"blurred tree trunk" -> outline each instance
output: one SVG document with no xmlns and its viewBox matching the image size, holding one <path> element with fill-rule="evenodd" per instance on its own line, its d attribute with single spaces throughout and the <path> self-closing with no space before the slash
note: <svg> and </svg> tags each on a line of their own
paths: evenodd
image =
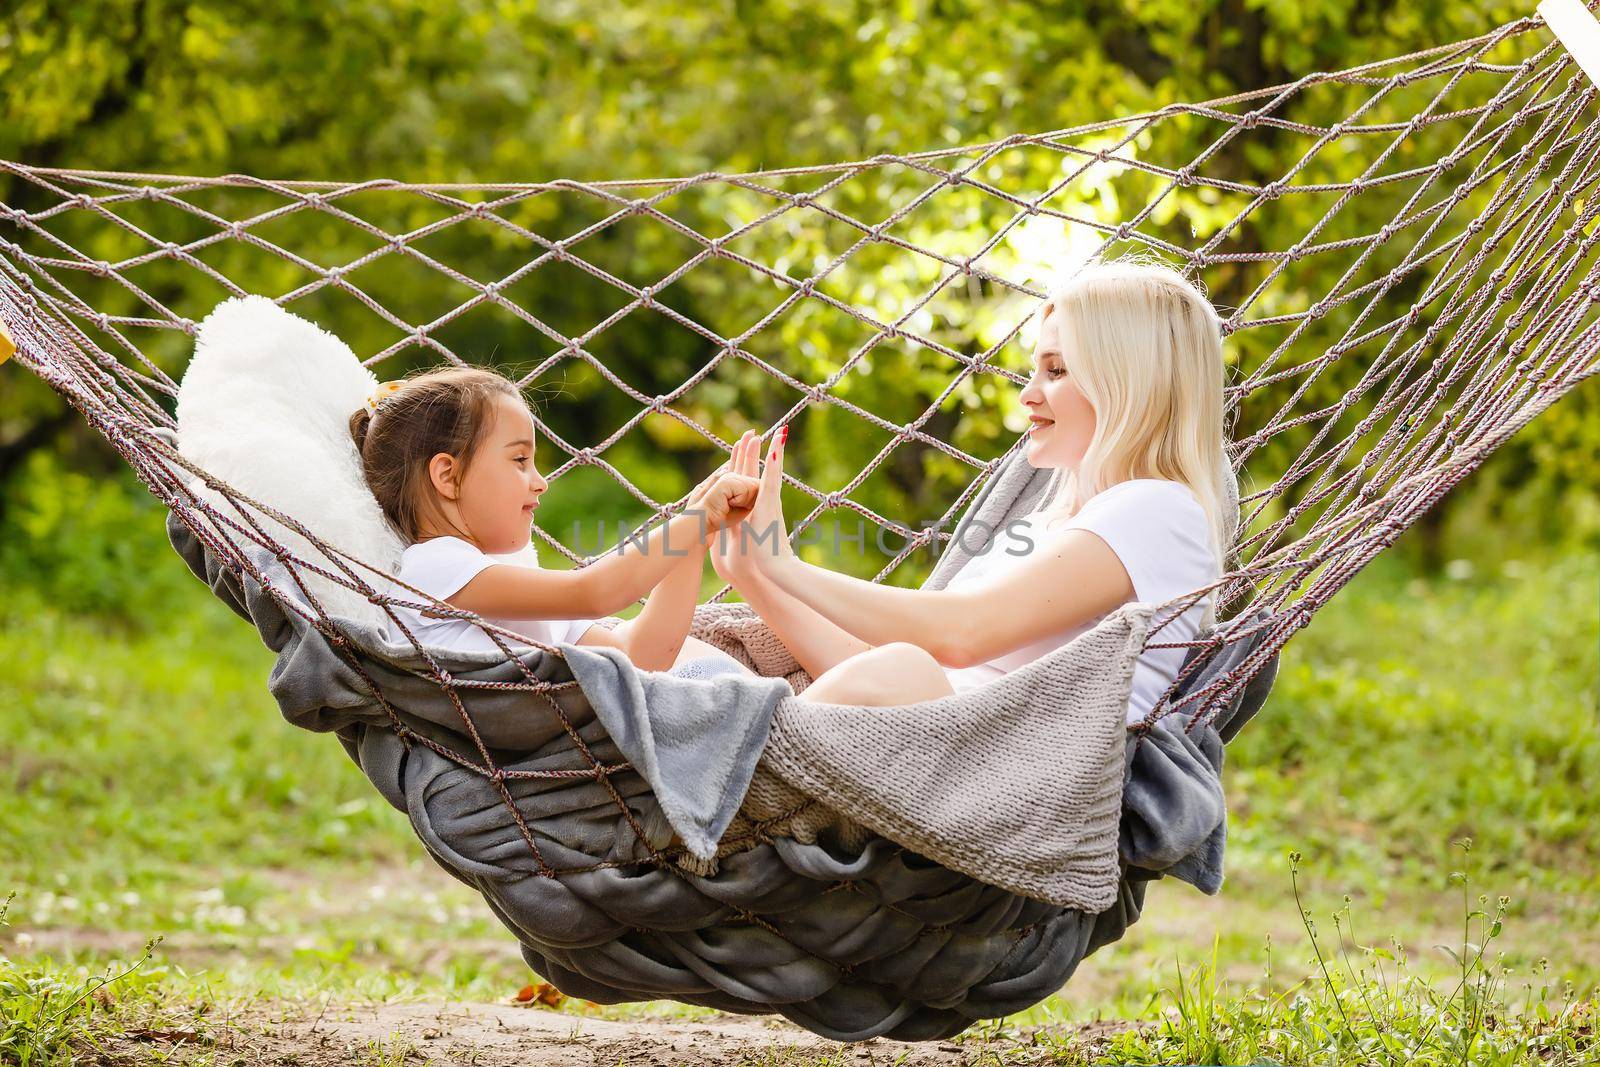
<svg viewBox="0 0 1600 1067">
<path fill-rule="evenodd" d="M 1442 570 L 1444 563 L 1444 536 L 1446 520 L 1449 512 L 1448 495 L 1417 518 L 1408 533 L 1418 546 L 1418 559 L 1425 574 L 1434 575 Z"/>
</svg>

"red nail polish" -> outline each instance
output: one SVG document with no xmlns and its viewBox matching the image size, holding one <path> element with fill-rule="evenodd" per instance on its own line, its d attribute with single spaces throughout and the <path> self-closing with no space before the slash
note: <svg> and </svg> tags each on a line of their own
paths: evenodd
<svg viewBox="0 0 1600 1067">
<path fill-rule="evenodd" d="M 780 428 L 779 437 L 779 444 L 786 444 L 789 431 L 789 425 L 785 425 Z"/>
</svg>

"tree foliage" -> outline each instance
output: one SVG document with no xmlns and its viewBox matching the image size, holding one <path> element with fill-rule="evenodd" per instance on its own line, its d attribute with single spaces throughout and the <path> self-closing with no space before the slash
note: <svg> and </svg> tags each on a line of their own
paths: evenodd
<svg viewBox="0 0 1600 1067">
<path fill-rule="evenodd" d="M 0 19 L 0 157 L 38 165 L 156 172 L 448 182 L 632 178 L 803 165 L 983 141 L 1260 87 L 1467 37 L 1527 13 L 1523 4 L 1330 0 L 1285 4 L 1248 0 L 1099 0 L 1057 8 L 999 0 L 608 2 L 501 0 L 290 1 L 265 7 L 224 0 L 16 0 Z M 669 389 L 704 365 L 713 347 L 656 310 L 632 313 L 590 346 L 617 376 L 648 396 Z M 1568 400 L 1513 442 L 1497 467 L 1510 483 L 1543 478 L 1547 500 L 1574 491 L 1599 440 L 1591 388 Z M 835 395 L 898 426 L 923 411 L 950 380 L 941 356 L 882 344 L 838 384 Z M 805 382 L 822 382 L 862 346 L 864 326 L 805 302 L 750 340 L 749 350 Z M 550 431 L 579 448 L 601 441 L 639 408 L 590 367 L 569 362 L 533 385 Z M 656 499 L 679 493 L 718 459 L 703 439 L 669 416 L 655 415 L 605 456 Z M 952 501 L 971 470 L 935 450 L 899 449 L 851 496 L 886 516 L 935 516 Z M 726 438 L 784 414 L 801 396 L 744 362 L 728 362 L 675 406 Z M 847 487 L 891 436 L 834 407 L 814 407 L 795 438 L 800 474 L 824 492 Z M 663 305 L 734 337 L 777 303 L 781 287 L 712 263 L 661 293 Z M 924 429 L 983 460 L 1000 453 L 1020 428 L 1003 378 L 967 378 Z M 26 454 L 76 432 L 55 396 L 12 368 L 0 397 L 0 478 L 14 472 Z M 514 297 L 563 334 L 585 330 L 624 302 L 620 294 L 559 263 L 520 282 Z M 583 243 L 584 259 L 638 286 L 664 277 L 694 249 L 669 230 L 626 221 Z M 559 346 L 514 317 L 491 310 L 462 317 L 442 339 L 466 357 L 521 373 Z M 837 281 L 841 298 L 888 318 L 930 283 L 929 264 L 869 247 Z M 1003 337 L 1012 307 L 977 284 L 942 296 L 925 311 L 929 333 L 956 352 L 979 353 Z M 1010 212 L 1004 204 L 965 188 L 946 191 L 938 221 L 913 217 L 899 237 L 958 256 L 971 253 Z M 860 236 L 822 214 L 796 212 L 761 241 L 766 261 L 799 280 Z M 362 289 L 423 319 L 462 301 L 466 288 L 393 255 L 358 272 Z M 505 277 L 529 254 L 491 226 L 466 225 L 431 240 L 427 252 L 480 281 Z M 880 219 L 925 177 L 909 169 L 870 172 L 830 193 L 832 206 L 858 220 Z M 307 281 L 301 269 L 244 246 L 218 246 L 206 261 L 243 286 L 275 296 Z M 347 228 L 301 213 L 265 231 L 328 267 L 368 250 Z M 765 210 L 761 194 L 726 189 L 665 208 L 700 233 L 715 234 Z M 294 308 L 334 329 L 364 355 L 396 342 L 395 327 L 319 294 Z M 522 202 L 507 217 L 552 237 L 576 233 L 604 213 L 592 199 L 552 195 Z M 1151 224 L 1203 239 L 1239 207 L 1200 188 L 1177 190 Z M 193 271 L 157 262 L 139 280 L 171 307 L 198 318 L 225 292 Z M 1301 145 L 1264 136 L 1214 162 L 1221 175 L 1261 183 L 1287 171 Z M 555 532 L 576 516 L 625 505 L 599 471 L 578 467 L 552 497 Z M 1242 243 L 1288 248 L 1329 206 L 1284 200 L 1240 230 Z M 1087 215 L 1113 220 L 1154 179 L 1135 171 L 1062 194 Z M 1054 153 L 1019 154 L 996 162 L 995 184 L 1039 189 L 1062 162 Z M 1136 149 L 1174 165 L 1203 149 L 1207 130 L 1174 122 Z M 130 254 L 127 233 L 63 221 L 64 232 L 89 254 L 111 260 Z M 1397 205 L 1379 198 L 1343 217 L 1338 234 L 1376 231 Z M 37 208 L 38 188 L 0 170 L 0 202 Z M 1332 282 L 1320 276 L 1286 288 L 1274 312 L 1303 307 Z M 182 336 L 153 339 L 149 354 L 175 375 L 188 354 Z M 1249 293 L 1248 276 L 1219 274 L 1210 294 L 1225 309 Z M 1319 156 L 1320 180 L 1349 180 L 1367 160 Z M 1359 366 L 1320 382 L 1306 404 L 1337 398 Z M 428 209 L 412 201 L 384 218 L 395 228 L 425 224 Z M 247 211 L 250 190 L 216 191 L 217 210 Z M 114 313 L 133 309 L 129 294 L 106 286 L 94 296 Z M 1260 460 L 1272 472 L 1306 439 L 1291 437 Z M 384 366 L 386 375 L 437 357 L 420 349 Z M 182 242 L 204 231 L 179 223 L 159 236 Z M 1013 343 L 1000 363 L 1019 369 L 1025 357 Z M 1424 156 L 1435 148 L 1422 135 L 1407 150 Z M 542 447 L 546 468 L 566 457 Z"/>
</svg>

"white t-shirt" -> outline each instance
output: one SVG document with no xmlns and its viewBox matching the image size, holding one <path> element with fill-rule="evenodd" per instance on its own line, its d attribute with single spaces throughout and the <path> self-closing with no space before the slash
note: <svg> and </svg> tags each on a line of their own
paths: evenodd
<svg viewBox="0 0 1600 1067">
<path fill-rule="evenodd" d="M 1220 576 L 1205 511 L 1186 484 L 1163 479 L 1136 479 L 1115 484 L 1085 502 L 1076 514 L 1046 530 L 1044 517 L 1038 511 L 994 532 L 986 552 L 976 556 L 948 583 L 948 589 L 982 583 L 1022 564 L 1048 542 L 1070 529 L 1086 530 L 1100 537 L 1116 554 L 1129 575 L 1137 603 L 1161 604 L 1210 584 Z M 1173 681 L 1188 651 L 1182 647 L 1144 650 L 1136 663 L 1128 713 L 1129 724 L 1142 720 Z M 979 687 L 1060 647 L 1098 623 L 1102 616 L 984 663 L 946 671 L 957 692 Z M 1207 602 L 1202 598 L 1154 635 L 1157 642 L 1189 641 L 1197 634 Z M 1171 615 L 1171 611 L 1155 613 L 1150 628 Z"/>
<path fill-rule="evenodd" d="M 486 568 L 497 565 L 540 566 L 531 544 L 525 549 L 507 556 L 490 556 L 462 538 L 443 536 L 409 545 L 402 553 L 397 579 L 442 601 L 455 594 Z M 424 646 L 449 650 L 499 652 L 495 644 L 476 624 L 465 620 L 430 618 L 411 608 L 392 604 L 392 609 Z M 576 643 L 595 620 L 492 620 L 487 621 L 548 644 Z M 405 644 L 410 643 L 392 619 L 385 621 L 389 639 Z M 391 594 L 410 600 L 418 599 L 412 592 L 396 586 Z M 506 638 L 512 648 L 526 646 Z"/>
</svg>

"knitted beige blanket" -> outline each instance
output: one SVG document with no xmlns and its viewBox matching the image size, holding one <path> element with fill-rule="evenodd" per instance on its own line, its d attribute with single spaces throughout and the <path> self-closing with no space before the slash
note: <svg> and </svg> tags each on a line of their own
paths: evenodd
<svg viewBox="0 0 1600 1067">
<path fill-rule="evenodd" d="M 776 708 L 768 742 L 744 804 L 725 838 L 731 852 L 742 842 L 783 835 L 811 844 L 825 829 L 853 840 L 869 830 L 954 870 L 1025 896 L 1098 914 L 1115 903 L 1120 875 L 1117 851 L 1127 735 L 1124 721 L 1134 672 L 1154 605 L 1127 604 L 1062 648 L 977 690 L 917 704 L 872 708 L 782 700 Z M 702 605 L 693 632 L 763 675 L 785 677 L 800 692 L 811 680 L 769 628 L 744 605 Z M 1032 470 L 1014 456 L 969 510 L 969 520 L 996 529 L 1033 507 L 1047 487 L 1049 472 Z M 939 588 L 971 558 L 957 538 L 926 585 Z"/>
</svg>

